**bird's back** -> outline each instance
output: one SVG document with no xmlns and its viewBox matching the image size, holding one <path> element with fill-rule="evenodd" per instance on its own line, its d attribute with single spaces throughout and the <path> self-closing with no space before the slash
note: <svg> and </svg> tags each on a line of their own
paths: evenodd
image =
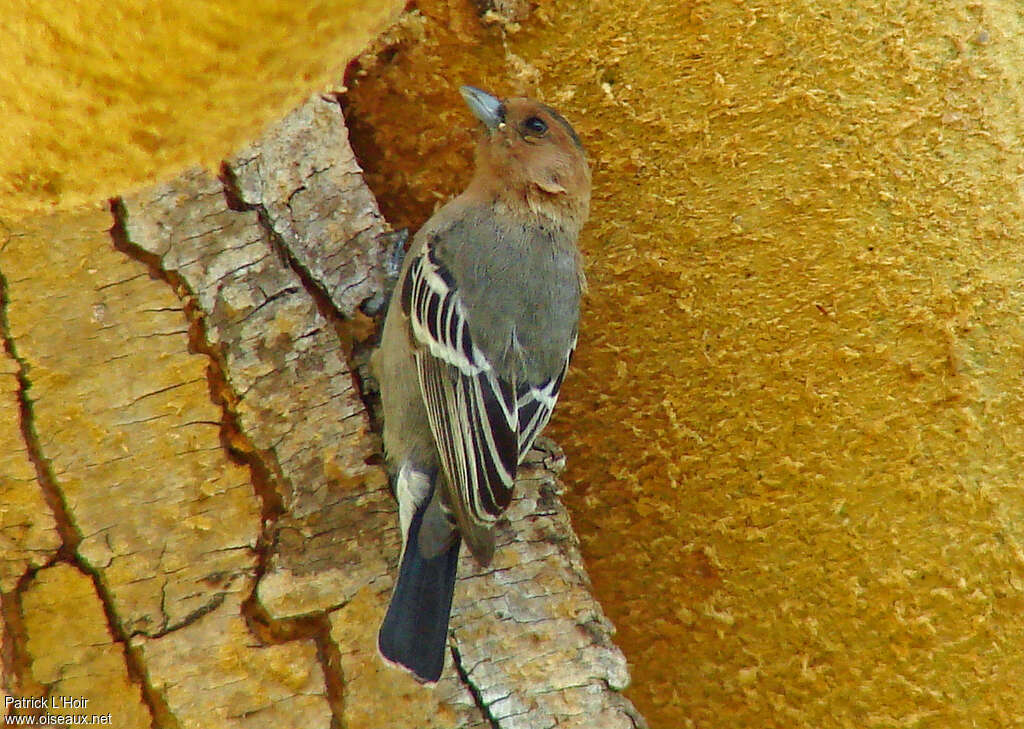
<svg viewBox="0 0 1024 729">
<path fill-rule="evenodd" d="M 494 365 L 500 375 L 510 380 L 535 384 L 556 376 L 563 370 L 566 356 L 575 338 L 578 321 L 582 282 L 579 257 L 574 237 L 549 223 L 535 220 L 515 221 L 494 213 L 493 207 L 466 205 L 442 228 L 434 233 L 439 257 L 451 274 L 466 310 L 469 328 L 475 344 Z"/>
</svg>

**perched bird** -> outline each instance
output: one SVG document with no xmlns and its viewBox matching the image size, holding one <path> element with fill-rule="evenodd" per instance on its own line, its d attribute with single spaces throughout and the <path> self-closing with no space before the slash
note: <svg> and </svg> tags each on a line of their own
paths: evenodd
<svg viewBox="0 0 1024 729">
<path fill-rule="evenodd" d="M 554 109 L 528 98 L 501 99 L 467 85 L 460 92 L 484 128 L 476 150 L 476 169 L 466 190 L 437 211 L 418 232 L 406 256 L 390 305 L 373 367 L 380 386 L 386 458 L 399 508 L 403 546 L 398 578 L 377 642 L 383 658 L 408 669 L 423 683 L 436 682 L 442 672 L 460 543 L 463 539 L 478 562 L 485 567 L 494 555 L 494 525 L 511 501 L 518 465 L 550 418 L 577 338 L 580 298 L 585 285 L 577 239 L 589 210 L 591 176 L 582 144 L 570 124 Z"/>
</svg>

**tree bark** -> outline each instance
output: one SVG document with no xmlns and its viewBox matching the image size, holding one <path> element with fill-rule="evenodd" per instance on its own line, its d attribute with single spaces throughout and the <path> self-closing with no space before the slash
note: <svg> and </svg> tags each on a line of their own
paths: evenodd
<svg viewBox="0 0 1024 729">
<path fill-rule="evenodd" d="M 0 514 L 0 595 L 3 601 L 4 688 L 11 697 L 88 697 L 89 705 L 50 713 L 111 713 L 114 726 L 379 727 L 637 727 L 645 723 L 620 692 L 629 681 L 625 659 L 611 641 L 612 627 L 593 598 L 556 478 L 562 459 L 556 447 L 533 451 L 500 536 L 497 558 L 486 571 L 463 558 L 453 611 L 449 658 L 442 681 L 430 691 L 379 662 L 374 638 L 390 592 L 400 544 L 395 514 L 360 368 L 374 323 L 363 311 L 378 308 L 389 282 L 388 262 L 402 237 L 389 230 L 351 152 L 337 100 L 317 95 L 224 165 L 219 176 L 195 169 L 165 184 L 113 202 L 110 211 L 82 209 L 56 240 L 45 223 L 11 232 L 0 254 L 5 355 L 0 371 L 3 510 Z"/>
</svg>

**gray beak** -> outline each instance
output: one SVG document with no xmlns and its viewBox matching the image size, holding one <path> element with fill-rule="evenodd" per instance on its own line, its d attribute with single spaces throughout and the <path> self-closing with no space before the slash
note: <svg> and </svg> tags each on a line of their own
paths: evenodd
<svg viewBox="0 0 1024 729">
<path fill-rule="evenodd" d="M 460 88 L 460 92 L 473 114 L 492 132 L 504 121 L 505 113 L 504 107 L 498 98 L 478 88 L 466 85 Z"/>
</svg>

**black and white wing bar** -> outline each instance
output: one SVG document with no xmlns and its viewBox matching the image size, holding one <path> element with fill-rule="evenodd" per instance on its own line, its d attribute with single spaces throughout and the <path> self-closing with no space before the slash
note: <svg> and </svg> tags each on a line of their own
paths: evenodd
<svg viewBox="0 0 1024 729">
<path fill-rule="evenodd" d="M 432 431 L 445 469 L 462 502 L 467 517 L 481 525 L 492 524 L 509 505 L 518 465 L 550 418 L 576 342 L 575 336 L 559 375 L 538 385 L 511 383 L 497 376 L 490 362 L 473 342 L 452 276 L 435 257 L 428 244 L 424 253 L 412 262 L 403 287 L 403 305 L 411 322 L 413 335 L 421 347 L 416 357 L 420 384 Z"/>
<path fill-rule="evenodd" d="M 429 247 L 424 254 L 412 262 L 403 290 L 403 302 L 411 322 L 413 335 L 421 347 L 416 357 L 420 383 L 432 431 L 445 469 L 460 497 L 467 516 L 478 524 L 492 524 L 510 503 L 518 462 L 519 426 L 515 387 L 497 376 L 491 364 L 474 344 L 451 275 L 434 257 Z"/>
</svg>

